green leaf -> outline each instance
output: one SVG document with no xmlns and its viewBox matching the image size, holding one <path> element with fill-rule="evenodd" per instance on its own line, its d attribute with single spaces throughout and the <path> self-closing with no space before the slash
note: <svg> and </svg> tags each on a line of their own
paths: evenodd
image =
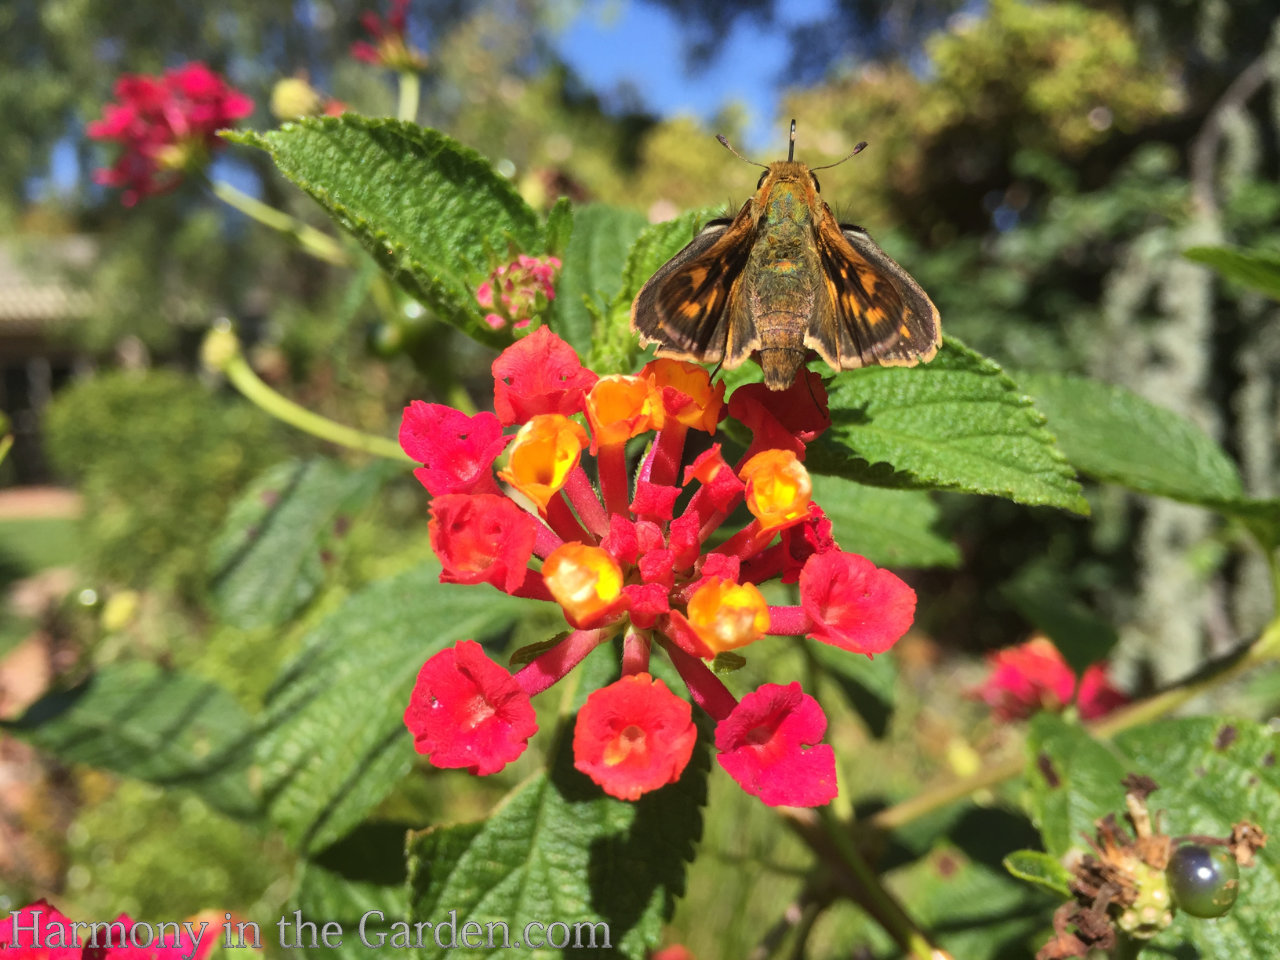
<svg viewBox="0 0 1280 960">
<path fill-rule="evenodd" d="M 819 642 L 813 642 L 806 647 L 840 689 L 853 708 L 863 720 L 874 737 L 882 738 L 887 731 L 895 702 L 898 673 L 896 661 L 891 657 L 883 655 L 872 659 Z"/>
<path fill-rule="evenodd" d="M 833 427 L 810 448 L 806 463 L 812 472 L 835 474 L 872 485 L 913 489 L 939 489 L 1001 496 L 1024 504 L 1056 506 L 1086 515 L 1088 508 L 1069 462 L 1059 451 L 1040 414 L 999 366 L 949 337 L 933 362 L 913 368 L 872 367 L 841 374 L 828 386 Z"/>
<path fill-rule="evenodd" d="M 620 278 L 628 251 L 646 221 L 641 213 L 600 204 L 574 208 L 572 231 L 563 259 L 563 267 L 556 284 L 556 297 L 552 304 L 550 326 L 585 358 L 591 354 L 598 319 L 606 316 L 621 283 Z"/>
<path fill-rule="evenodd" d="M 574 207 L 567 197 L 560 197 L 547 215 L 545 230 L 546 234 L 545 251 L 548 255 L 560 258 L 564 257 L 573 230 Z"/>
<path fill-rule="evenodd" d="M 1030 813 L 1050 854 L 1059 857 L 1081 844 L 1081 833 L 1092 834 L 1095 819 L 1107 810 L 1123 811 L 1124 790 L 1120 782 L 1130 770 L 1109 746 L 1094 739 L 1081 727 L 1051 713 L 1041 713 L 1033 718 L 1027 746 L 1027 778 L 1030 789 Z"/>
<path fill-rule="evenodd" d="M 1082 378 L 1050 374 L 1019 374 L 1019 383 L 1034 396 L 1066 456 L 1082 473 L 1139 491 L 1193 503 L 1213 503 L 1241 498 L 1241 484 L 1236 467 L 1214 440 L 1182 416 L 1154 404 L 1125 389 Z"/>
<path fill-rule="evenodd" d="M 250 718 L 227 690 L 202 678 L 161 668 L 145 661 L 108 664 L 75 688 L 48 694 L 31 706 L 18 721 L 0 724 L 0 728 L 69 763 L 83 763 L 153 783 L 192 790 L 213 807 L 236 816 L 252 816 L 259 809 L 248 781 L 249 742 L 253 731 Z"/>
<path fill-rule="evenodd" d="M 328 459 L 279 463 L 256 480 L 232 508 L 210 552 L 210 571 L 214 604 L 227 623 L 243 629 L 282 625 L 311 599 L 326 577 L 326 567 L 352 513 L 362 508 L 381 487 L 391 467 L 381 462 L 356 471 Z"/>
<path fill-rule="evenodd" d="M 276 681 L 267 703 L 266 730 L 256 746 L 270 815 L 303 853 L 319 850 L 343 836 L 375 806 L 410 768 L 414 755 L 411 738 L 403 726 L 403 714 L 418 671 L 429 656 L 459 640 L 488 638 L 506 629 L 526 605 L 485 585 L 463 586 L 437 583 L 438 567 L 423 566 L 373 584 L 352 596 L 304 638 L 302 650 Z"/>
<path fill-rule="evenodd" d="M 1210 266 L 1227 279 L 1244 285 L 1260 292 L 1273 299 L 1280 300 L 1280 252 L 1265 250 L 1250 250 L 1224 246 L 1213 247 L 1201 246 L 1187 249 L 1182 254 L 1188 259 Z"/>
<path fill-rule="evenodd" d="M 584 947 L 594 932 L 596 949 L 569 949 L 574 957 L 622 957 L 640 960 L 658 943 L 663 923 L 684 891 L 686 864 L 701 833 L 708 764 L 706 744 L 701 741 L 680 781 L 629 803 L 604 796 L 597 786 L 574 769 L 570 737 L 564 737 L 551 772 L 537 775 L 513 793 L 482 823 L 426 830 L 410 839 L 409 884 L 413 920 L 442 922 L 455 910 L 459 933 L 466 922 L 508 924 L 511 944 L 524 941 L 526 923 L 567 923 L 570 944 L 576 930 Z M 495 949 L 482 949 L 475 956 L 506 957 L 499 932 Z M 447 957 L 450 952 L 429 943 L 422 957 Z M 532 950 L 534 957 L 559 956 L 559 950 Z M 591 924 L 607 924 L 610 949 L 603 949 L 605 929 Z"/>
<path fill-rule="evenodd" d="M 908 867 L 892 872 L 892 887 L 903 903 L 908 904 L 912 920 L 933 933 L 946 956 L 971 960 L 1003 960 L 1033 957 L 1040 932 L 1048 929 L 1047 917 L 1051 907 L 1044 893 L 1012 878 L 997 861 L 993 864 L 973 861 L 963 852 L 944 844 Z M 899 957 L 903 954 L 888 941 L 873 954 L 878 957 Z M 888 939 L 878 934 L 876 940 Z"/>
<path fill-rule="evenodd" d="M 1123 792 L 1117 777 L 1132 772 L 1151 777 L 1161 788 L 1148 799 L 1149 809 L 1159 812 L 1162 831 L 1174 836 L 1192 834 L 1226 837 L 1236 821 L 1249 820 L 1266 828 L 1280 821 L 1280 770 L 1276 763 L 1277 735 L 1263 725 L 1247 721 L 1213 717 L 1167 719 L 1120 734 L 1109 746 L 1092 745 L 1086 732 L 1044 715 L 1032 723 L 1038 737 L 1030 769 L 1049 764 L 1061 782 L 1054 792 L 1071 795 L 1069 801 L 1040 806 L 1045 843 L 1053 854 L 1084 847 L 1079 832 L 1093 833 L 1093 821 L 1109 813 L 1124 815 Z M 1280 857 L 1274 848 L 1263 848 L 1254 867 L 1241 870 L 1240 897 L 1229 914 L 1211 923 L 1179 914 L 1172 926 L 1151 942 L 1152 947 L 1175 952 L 1190 943 L 1201 957 L 1230 957 L 1236 960 L 1261 960 L 1275 956 L 1275 918 L 1280 915 Z M 1029 774 L 1035 795 L 1047 790 L 1040 773 Z M 1107 771 L 1096 770 L 1099 749 L 1105 753 Z"/>
<path fill-rule="evenodd" d="M 1071 874 L 1058 859 L 1042 851 L 1028 850 L 1019 850 L 1008 855 L 1004 860 L 1004 865 L 1011 875 L 1067 899 L 1071 896 L 1070 888 Z"/>
<path fill-rule="evenodd" d="M 294 911 L 301 911 L 303 920 L 316 924 L 317 938 L 325 923 L 336 922 L 342 927 L 341 944 L 324 955 L 342 958 L 371 956 L 374 950 L 391 946 L 392 924 L 408 920 L 407 876 L 404 853 L 408 825 L 391 822 L 373 822 L 360 825 L 343 839 L 299 864 L 295 891 L 283 916 L 290 922 L 288 943 L 298 945 L 298 932 Z M 304 937 L 303 946 L 310 947 L 312 942 Z"/>
<path fill-rule="evenodd" d="M 1051 374 L 1023 374 L 1018 378 L 1036 397 L 1037 406 L 1045 412 L 1065 454 L 1080 471 L 1099 480 L 1117 483 L 1138 491 L 1208 507 L 1241 520 L 1266 549 L 1280 548 L 1280 500 L 1257 500 L 1244 497 L 1237 468 L 1217 443 L 1191 422 L 1124 389 L 1085 379 Z"/>
<path fill-rule="evenodd" d="M 923 491 L 895 490 L 868 486 L 838 476 L 813 474 L 813 500 L 820 505 L 833 524 L 833 534 L 844 550 L 863 555 L 878 565 L 917 567 L 941 566 L 956 567 L 960 562 L 958 547 L 933 530 L 940 512 L 930 495 Z"/>
<path fill-rule="evenodd" d="M 349 112 L 341 117 L 302 119 L 265 134 L 239 132 L 226 135 L 229 140 L 266 149 L 283 174 L 318 201 L 336 222 L 351 233 L 411 295 L 478 340 L 500 348 L 510 337 L 487 327 L 474 291 L 497 263 L 509 261 L 511 248 L 524 252 L 541 252 L 545 235 L 539 219 L 510 182 L 498 175 L 482 156 L 441 133 L 396 120 L 366 118 Z"/>
</svg>

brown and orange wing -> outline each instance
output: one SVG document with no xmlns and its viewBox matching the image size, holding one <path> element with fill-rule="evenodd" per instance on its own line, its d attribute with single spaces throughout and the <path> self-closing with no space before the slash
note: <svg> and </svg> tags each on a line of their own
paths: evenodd
<svg viewBox="0 0 1280 960">
<path fill-rule="evenodd" d="M 735 291 L 756 239 L 748 202 L 734 219 L 711 220 L 690 243 L 661 267 L 641 288 L 632 304 L 631 326 L 643 343 L 658 344 L 657 355 L 698 362 L 723 362 L 729 368 L 741 363 L 760 344 L 748 311 Z"/>
<path fill-rule="evenodd" d="M 933 359 L 941 341 L 939 312 L 918 283 L 883 251 L 860 227 L 837 223 L 827 209 L 815 232 L 829 300 L 814 311 L 804 341 L 836 371 L 872 365 L 910 366 Z"/>
</svg>

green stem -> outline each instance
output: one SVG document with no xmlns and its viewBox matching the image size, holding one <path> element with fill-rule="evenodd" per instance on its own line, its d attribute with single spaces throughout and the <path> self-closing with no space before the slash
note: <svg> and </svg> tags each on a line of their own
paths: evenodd
<svg viewBox="0 0 1280 960">
<path fill-rule="evenodd" d="M 217 366 L 245 397 L 272 416 L 304 432 L 333 443 L 370 454 L 402 462 L 413 462 L 405 455 L 396 442 L 384 437 L 371 435 L 328 419 L 305 408 L 279 394 L 258 377 L 238 351 Z"/>
<path fill-rule="evenodd" d="M 399 71 L 397 118 L 403 121 L 412 122 L 416 121 L 419 106 L 420 92 L 420 78 L 417 72 L 409 70 Z"/>
<path fill-rule="evenodd" d="M 217 197 L 254 220 L 293 239 L 303 251 L 321 260 L 340 266 L 348 266 L 350 261 L 346 253 L 336 239 L 257 199 L 222 181 L 210 181 L 210 187 Z"/>
<path fill-rule="evenodd" d="M 0 464 L 2 464 L 14 443 L 14 434 L 8 434 L 0 438 Z"/>
<path fill-rule="evenodd" d="M 1198 674 L 1182 684 L 1124 708 L 1089 726 L 1090 731 L 1101 738 L 1109 738 L 1123 731 L 1152 721 L 1171 712 L 1194 698 L 1263 664 L 1280 658 L 1280 616 L 1269 624 L 1258 639 L 1244 650 L 1212 664 Z"/>
<path fill-rule="evenodd" d="M 838 856 L 840 865 L 848 874 L 855 900 L 895 941 L 908 957 L 918 960 L 946 960 L 949 954 L 932 944 L 926 934 L 882 884 L 878 875 L 871 868 L 853 843 L 849 829 L 828 808 L 820 808 L 818 812 L 826 837 Z"/>
<path fill-rule="evenodd" d="M 1167 715 L 1196 697 L 1262 664 L 1280 659 L 1280 617 L 1276 617 L 1253 644 L 1242 651 L 1212 664 L 1184 683 L 1133 704 L 1087 726 L 1092 735 L 1105 739 Z M 977 774 L 941 785 L 881 811 L 869 818 L 870 825 L 879 830 L 893 830 L 980 790 L 994 786 L 1021 773 L 1025 762 L 1019 756 L 1013 760 L 990 766 Z"/>
</svg>

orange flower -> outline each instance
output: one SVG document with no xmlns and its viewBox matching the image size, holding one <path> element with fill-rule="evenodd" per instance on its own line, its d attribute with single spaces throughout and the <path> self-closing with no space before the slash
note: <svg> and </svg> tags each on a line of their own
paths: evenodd
<svg viewBox="0 0 1280 960">
<path fill-rule="evenodd" d="M 592 428 L 592 452 L 602 446 L 620 443 L 638 435 L 662 427 L 663 409 L 650 381 L 642 377 L 618 375 L 600 377 L 585 398 L 585 411 Z"/>
<path fill-rule="evenodd" d="M 762 531 L 778 527 L 807 516 L 812 490 L 812 485 L 808 472 L 795 453 L 789 450 L 766 450 L 752 457 L 743 467 L 739 475 L 746 483 L 746 503 L 748 510 L 759 520 Z"/>
<path fill-rule="evenodd" d="M 557 548 L 547 557 L 542 569 L 543 577 L 552 595 L 561 606 L 568 621 L 578 629 L 600 624 L 619 608 L 622 600 L 623 574 L 618 562 L 604 549 L 570 540 Z"/>
<path fill-rule="evenodd" d="M 689 601 L 687 619 L 698 637 L 711 649 L 717 653 L 745 646 L 761 638 L 770 628 L 770 615 L 768 605 L 757 587 L 751 583 L 740 585 L 730 580 L 716 577 L 709 580 L 695 591 Z"/>
<path fill-rule="evenodd" d="M 582 450 L 588 443 L 587 433 L 582 426 L 560 414 L 541 414 L 533 417 L 518 432 L 511 445 L 508 466 L 498 475 L 535 503 L 544 512 L 549 501 L 564 485 L 571 471 L 578 466 Z"/>
<path fill-rule="evenodd" d="M 725 384 L 722 380 L 712 387 L 707 369 L 695 364 L 660 357 L 646 365 L 639 374 L 648 379 L 662 397 L 664 413 L 690 428 L 714 434 L 724 403 Z"/>
</svg>

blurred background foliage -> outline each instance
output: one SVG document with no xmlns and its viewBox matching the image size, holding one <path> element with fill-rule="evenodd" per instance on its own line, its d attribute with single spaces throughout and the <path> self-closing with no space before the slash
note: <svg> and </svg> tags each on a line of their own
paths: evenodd
<svg viewBox="0 0 1280 960">
<path fill-rule="evenodd" d="M 779 129 L 799 118 L 798 156 L 815 165 L 836 161 L 864 138 L 871 149 L 821 178 L 839 217 L 862 224 L 919 279 L 940 307 L 945 329 L 1012 369 L 1076 372 L 1128 387 L 1206 428 L 1239 462 L 1249 495 L 1276 496 L 1279 336 L 1275 303 L 1224 283 L 1178 255 L 1191 245 L 1228 242 L 1280 250 L 1280 22 L 1269 0 L 1187 0 L 1181 3 L 992 0 L 986 4 L 833 0 L 821 22 L 792 30 Z M 142 609 L 162 612 L 115 628 L 67 603 L 30 622 L 72 648 L 112 642 L 150 623 L 147 647 L 221 677 L 243 671 L 240 695 L 252 702 L 294 637 L 208 627 L 204 556 L 230 501 L 261 468 L 314 448 L 192 374 L 200 334 L 216 316 L 235 317 L 260 376 L 310 408 L 370 432 L 392 433 L 407 399 L 483 400 L 490 356 L 390 290 L 356 252 L 354 269 L 319 264 L 215 201 L 198 181 L 130 210 L 89 181 L 103 157 L 82 131 L 101 111 L 115 76 L 204 59 L 260 106 L 247 125 L 266 129 L 271 86 L 292 75 L 370 115 L 394 112 L 390 77 L 346 55 L 365 5 L 357 0 L 233 0 L 165 9 L 77 0 L 7 0 L 0 8 L 0 117 L 0 230 L 15 249 L 54 237 L 91 236 L 97 256 L 66 277 L 89 292 L 92 307 L 55 333 L 89 378 L 58 391 L 40 427 L 56 476 L 85 496 L 74 555 L 76 585 L 144 592 Z M 902 656 L 922 710 L 896 723 L 883 744 L 852 734 L 902 781 L 960 761 L 939 716 L 966 715 L 950 654 L 1016 643 L 1031 630 L 1012 597 L 1034 577 L 1120 630 L 1118 657 L 1133 690 L 1172 679 L 1259 629 L 1270 600 L 1265 567 L 1228 526 L 1201 509 L 1094 487 L 1091 522 L 986 499 L 941 496 L 945 528 L 963 550 L 957 570 L 919 572 L 921 639 Z M 737 143 L 746 126 L 743 105 L 727 101 L 715 123 L 649 114 L 637 99 L 588 88 L 556 54 L 551 38 L 585 6 L 570 0 L 450 0 L 411 7 L 410 39 L 429 53 L 418 119 L 481 151 L 541 210 L 562 196 L 632 208 L 657 221 L 694 207 L 741 204 L 757 175 L 710 139 L 718 131 Z M 140 788 L 84 780 L 76 803 L 39 812 L 52 859 L 0 864 L 11 891 L 68 889 L 89 911 L 183 915 L 202 905 L 251 911 L 281 895 L 245 877 L 282 875 L 289 858 L 281 846 L 200 806 Z M 365 518 L 327 588 L 333 597 L 425 553 L 419 492 L 406 485 Z M 739 20 L 776 23 L 778 0 L 625 0 L 667 7 L 682 18 L 690 85 L 719 38 Z M 320 210 L 275 174 L 259 151 L 227 149 L 210 172 L 326 230 Z M 689 889 L 720 886 L 743 912 L 776 889 L 733 878 L 741 847 L 769 834 L 740 829 L 736 812 L 731 836 L 710 837 Z M 682 906 L 677 928 L 699 955 L 745 956 L 733 922 L 701 923 L 709 901 L 695 894 Z M 204 867 L 176 884 L 158 866 L 177 835 Z M 720 782 L 718 802 L 750 819 L 765 813 Z M 80 172 L 72 190 L 52 189 L 54 157 Z M 777 885 L 790 883 L 785 847 L 777 850 Z M 453 801 L 456 816 L 484 808 L 470 795 Z"/>
</svg>

